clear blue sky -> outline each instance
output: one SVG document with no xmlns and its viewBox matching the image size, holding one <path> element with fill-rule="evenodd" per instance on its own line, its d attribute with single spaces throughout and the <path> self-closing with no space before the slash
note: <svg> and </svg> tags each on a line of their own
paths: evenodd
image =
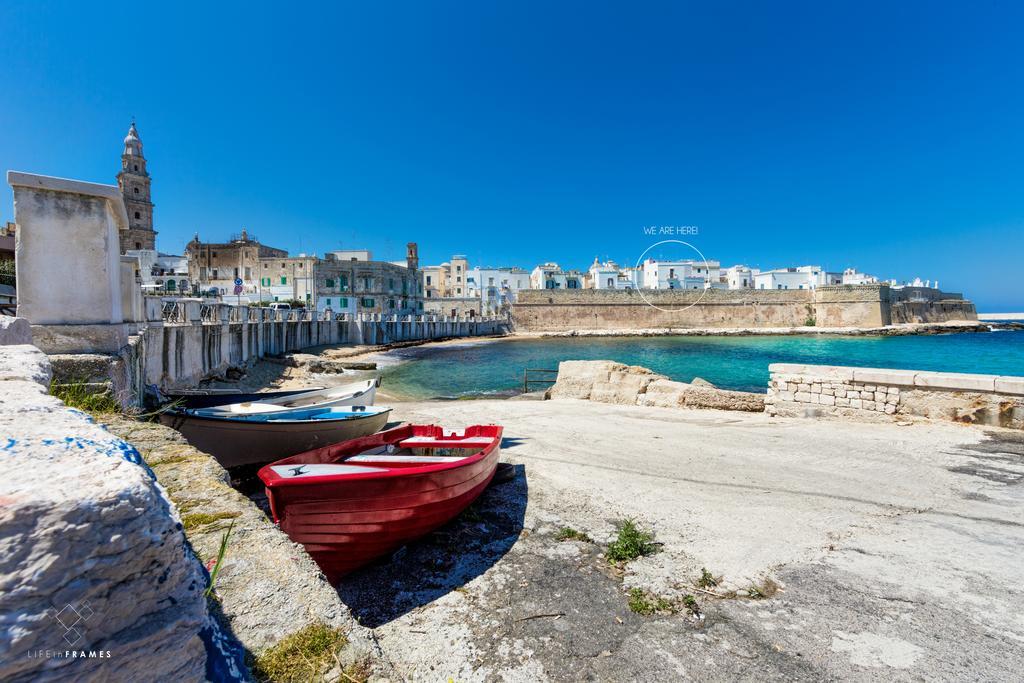
<svg viewBox="0 0 1024 683">
<path fill-rule="evenodd" d="M 320 9 L 313 3 L 162 3 L 6 2 L 0 3 L 0 158 L 3 168 L 113 183 L 128 122 L 136 117 L 154 181 L 159 249 L 178 253 L 195 232 L 214 241 L 246 227 L 270 245 L 306 252 L 369 246 L 379 258 L 402 258 L 406 241 L 418 241 L 425 264 L 465 252 L 473 263 L 532 266 L 545 259 L 584 268 L 598 255 L 632 263 L 652 241 L 641 232 L 645 225 L 699 225 L 700 235 L 692 240 L 708 257 L 766 268 L 813 263 L 836 269 L 852 266 L 884 277 L 939 279 L 945 290 L 962 290 L 986 310 L 1024 308 L 1024 54 L 1020 3 L 638 3 L 562 2 L 360 3 Z M 0 220 L 12 218 L 10 188 L 2 184 Z"/>
</svg>

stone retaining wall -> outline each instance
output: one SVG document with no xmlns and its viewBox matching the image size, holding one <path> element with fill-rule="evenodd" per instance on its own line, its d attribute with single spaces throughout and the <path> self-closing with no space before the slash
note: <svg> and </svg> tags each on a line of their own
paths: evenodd
<svg viewBox="0 0 1024 683">
<path fill-rule="evenodd" d="M 764 397 L 758 394 L 721 390 L 707 384 L 695 384 L 673 381 L 646 368 L 626 365 L 612 361 L 562 361 L 559 366 L 556 383 L 547 391 L 547 397 L 553 399 L 581 399 L 613 404 L 670 407 L 704 408 L 756 412 L 764 411 Z"/>
<path fill-rule="evenodd" d="M 209 578 L 186 542 L 177 513 L 134 448 L 46 393 L 50 378 L 49 360 L 31 345 L 0 346 L 0 638 L 0 681 L 44 681 L 237 680 L 245 677 L 238 648 L 209 616 L 203 592 Z"/>
<path fill-rule="evenodd" d="M 815 365 L 772 364 L 765 410 L 771 415 L 792 416 L 830 416 L 880 420 L 896 420 L 916 417 L 1011 428 L 1024 430 L 1024 377 L 1020 377 Z"/>
<path fill-rule="evenodd" d="M 632 330 L 704 328 L 709 329 L 742 328 L 791 328 L 811 325 L 817 328 L 872 328 L 907 322 L 939 322 L 977 319 L 973 304 L 960 296 L 924 288 L 905 288 L 896 290 L 884 284 L 824 286 L 813 290 L 643 290 L 524 290 L 519 293 L 512 313 L 517 330 L 531 332 L 564 332 L 574 330 Z"/>
</svg>

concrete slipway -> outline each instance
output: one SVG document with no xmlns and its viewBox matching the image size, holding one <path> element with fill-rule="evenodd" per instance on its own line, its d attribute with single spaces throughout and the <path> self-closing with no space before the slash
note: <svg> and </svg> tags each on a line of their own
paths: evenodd
<svg viewBox="0 0 1024 683">
<path fill-rule="evenodd" d="M 771 418 L 761 415 L 619 406 L 566 400 L 558 401 L 469 401 L 396 404 L 395 418 L 457 426 L 498 421 L 506 426 L 504 458 L 518 466 L 515 480 L 494 486 L 459 522 L 400 553 L 395 560 L 362 570 L 344 582 L 341 596 L 374 634 L 397 677 L 413 680 L 1019 680 L 1024 663 L 1024 442 L 1020 435 L 942 424 L 886 425 Z M 624 574 L 611 570 L 600 555 L 617 519 L 632 518 L 655 531 L 663 552 L 629 563 Z M 704 620 L 683 613 L 642 616 L 629 610 L 625 591 L 635 586 L 668 598 L 696 593 Z M 773 576 L 783 588 L 769 599 L 714 599 L 691 589 L 703 567 L 724 578 L 725 588 L 743 589 Z M 555 534 L 564 525 L 586 532 L 598 542 L 557 541 Z"/>
</svg>

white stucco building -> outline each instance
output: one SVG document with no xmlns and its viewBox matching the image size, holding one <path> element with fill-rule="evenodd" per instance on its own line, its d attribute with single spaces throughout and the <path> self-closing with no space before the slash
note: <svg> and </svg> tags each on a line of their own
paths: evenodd
<svg viewBox="0 0 1024 683">
<path fill-rule="evenodd" d="M 819 286 L 843 284 L 843 273 L 825 271 L 821 266 L 813 265 L 797 267 L 769 270 L 754 275 L 755 289 L 814 289 Z"/>
<path fill-rule="evenodd" d="M 861 284 L 871 284 L 879 282 L 877 277 L 858 272 L 853 268 L 847 268 L 842 274 L 842 284 L 858 285 Z"/>
<path fill-rule="evenodd" d="M 697 289 L 720 288 L 724 287 L 720 281 L 720 262 L 711 260 L 705 261 L 682 260 L 676 261 L 659 261 L 652 259 L 647 259 L 642 265 L 642 286 L 646 289 Z"/>
<path fill-rule="evenodd" d="M 530 275 L 530 288 L 535 289 L 582 289 L 584 280 L 582 274 L 575 270 L 563 271 L 559 264 L 548 262 L 534 268 Z"/>
<path fill-rule="evenodd" d="M 481 313 L 485 315 L 500 314 L 515 302 L 519 291 L 531 288 L 531 278 L 529 273 L 519 267 L 506 267 L 498 268 L 476 267 L 469 271 L 467 279 L 469 296 L 478 297 L 481 302 Z"/>
<path fill-rule="evenodd" d="M 759 269 L 753 268 L 743 265 L 736 265 L 721 270 L 721 282 L 729 289 L 741 289 L 754 288 L 754 276 L 760 272 Z"/>
<path fill-rule="evenodd" d="M 152 293 L 162 293 L 167 292 L 188 295 L 191 290 L 187 257 L 182 255 L 163 254 L 153 249 L 126 250 L 125 255 L 137 258 L 139 263 L 139 276 L 143 290 Z"/>
</svg>

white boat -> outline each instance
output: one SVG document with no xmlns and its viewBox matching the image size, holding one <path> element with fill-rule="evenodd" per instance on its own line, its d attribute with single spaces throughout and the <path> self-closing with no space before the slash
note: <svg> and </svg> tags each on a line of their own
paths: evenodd
<svg viewBox="0 0 1024 683">
<path fill-rule="evenodd" d="M 227 416 L 268 414 L 301 409 L 314 409 L 356 405 L 369 406 L 374 405 L 376 389 L 381 381 L 377 378 L 336 387 L 314 390 L 282 396 L 269 397 L 265 400 L 254 400 L 193 409 L 189 411 L 193 415 L 218 417 Z"/>
</svg>

